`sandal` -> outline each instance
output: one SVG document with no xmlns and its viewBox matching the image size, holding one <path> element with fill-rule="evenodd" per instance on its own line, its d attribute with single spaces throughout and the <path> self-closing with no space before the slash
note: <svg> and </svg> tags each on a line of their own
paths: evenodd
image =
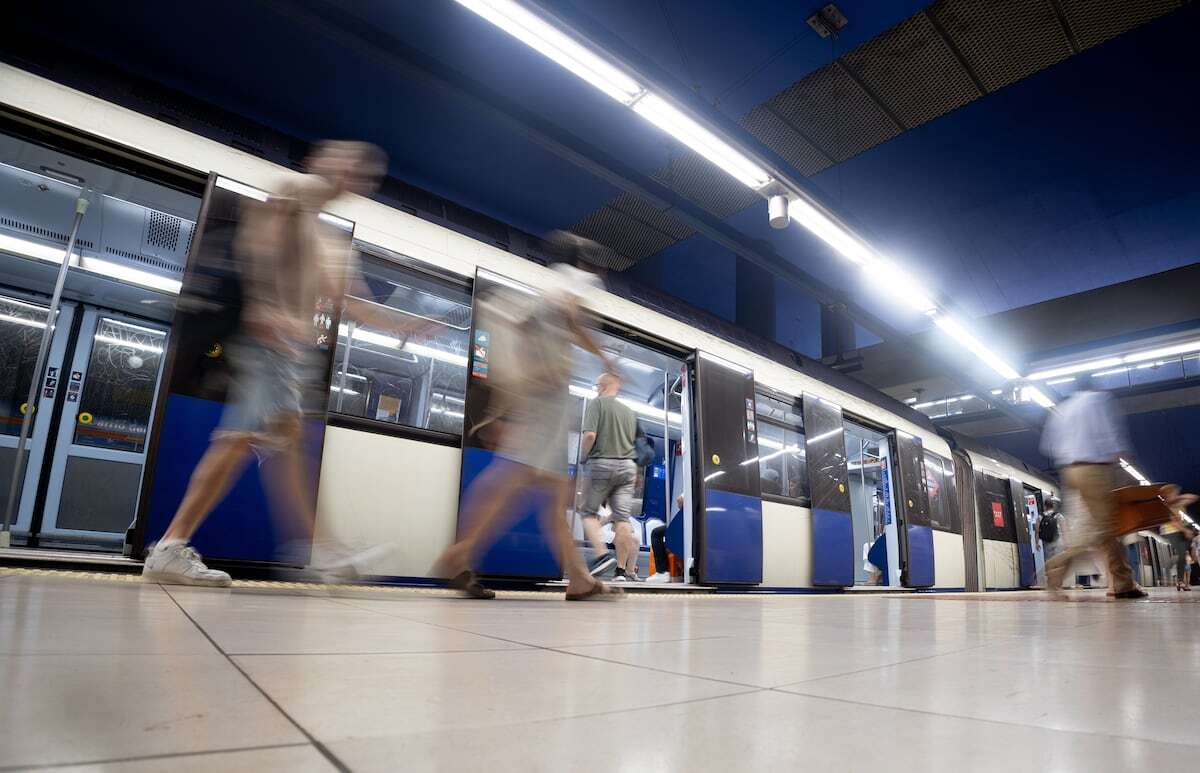
<svg viewBox="0 0 1200 773">
<path fill-rule="evenodd" d="M 567 593 L 565 597 L 567 601 L 605 600 L 607 601 L 616 600 L 624 595 L 624 591 L 619 588 L 612 587 L 600 581 L 596 581 L 588 591 L 581 593 Z"/>
<path fill-rule="evenodd" d="M 448 582 L 448 587 L 457 590 L 465 597 L 487 600 L 493 599 L 497 596 L 494 591 L 482 585 L 473 571 L 466 570 L 451 578 Z"/>
</svg>

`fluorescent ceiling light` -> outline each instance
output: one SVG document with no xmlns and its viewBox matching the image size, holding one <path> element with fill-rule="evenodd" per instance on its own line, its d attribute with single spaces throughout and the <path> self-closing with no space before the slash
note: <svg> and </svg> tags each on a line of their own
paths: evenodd
<svg viewBox="0 0 1200 773">
<path fill-rule="evenodd" d="M 1026 386 L 1022 388 L 1022 396 L 1024 400 L 1030 400 L 1042 407 L 1047 409 L 1054 406 L 1056 403 L 1035 386 Z"/>
<path fill-rule="evenodd" d="M 267 192 L 233 180 L 218 176 L 215 183 L 216 186 L 235 193 L 264 202 L 268 200 L 269 196 Z"/>
<path fill-rule="evenodd" d="M 0 233 L 0 250 L 57 264 L 61 263 L 65 252 L 65 247 L 54 247 Z M 72 253 L 72 259 L 78 258 L 78 253 Z"/>
<path fill-rule="evenodd" d="M 1060 377 L 1092 370 L 1099 370 L 1120 365 L 1123 361 L 1119 356 L 1107 358 L 1053 368 L 1032 373 L 1027 378 L 1033 381 L 1038 381 Z"/>
<path fill-rule="evenodd" d="M 618 396 L 617 400 L 628 407 L 636 413 L 651 419 L 662 420 L 664 413 L 663 409 L 623 396 Z M 571 383 L 568 387 L 569 394 L 586 399 L 595 399 L 598 394 L 596 390 L 579 386 Z M 682 424 L 682 415 L 678 412 L 671 412 L 667 414 L 670 424 Z"/>
<path fill-rule="evenodd" d="M 163 351 L 162 347 L 128 340 L 102 334 L 96 334 L 93 340 L 136 350 L 157 354 L 161 354 Z"/>
<path fill-rule="evenodd" d="M 87 271 L 141 286 L 177 295 L 181 292 L 182 282 L 145 271 L 88 256 L 83 256 L 80 262 L 80 268 Z"/>
<path fill-rule="evenodd" d="M 639 83 L 570 36 L 512 0 L 456 0 L 461 4 L 613 98 L 628 106 L 646 90 Z"/>
<path fill-rule="evenodd" d="M 857 264 L 864 264 L 874 260 L 874 255 L 868 246 L 820 211 L 803 199 L 795 198 L 789 202 L 789 215 L 808 230 L 831 246 L 846 258 Z"/>
<path fill-rule="evenodd" d="M 1116 375 L 1128 372 L 1131 368 L 1122 366 L 1106 370 L 1096 372 L 1091 374 L 1092 377 L 1103 377 L 1112 375 Z"/>
<path fill-rule="evenodd" d="M 468 357 L 436 348 L 409 342 L 403 346 L 402 350 L 420 357 L 425 357 L 466 368 L 468 362 Z M 370 331 L 356 326 L 352 339 L 391 349 L 400 349 L 401 340 L 396 337 Z M 342 322 L 339 326 L 339 337 L 344 338 L 348 332 L 348 326 Z"/>
<path fill-rule="evenodd" d="M 1196 351 L 1200 351 L 1200 341 L 1192 341 L 1128 355 L 1123 358 L 1123 362 L 1128 363 L 1135 363 L 1188 353 Z"/>
<path fill-rule="evenodd" d="M 0 314 L 0 322 L 44 329 L 47 323 L 7 314 Z"/>
<path fill-rule="evenodd" d="M 1076 377 L 1072 376 L 1067 377 L 1054 379 L 1049 380 L 1046 382 L 1048 386 L 1054 386 L 1072 382 L 1076 380 Z"/>
<path fill-rule="evenodd" d="M 1007 380 L 1015 380 L 1019 378 L 1018 372 L 1001 358 L 987 348 L 951 317 L 939 314 L 934 319 L 935 323 L 954 339 L 973 353 L 995 371 Z"/>
<path fill-rule="evenodd" d="M 1150 481 L 1138 470 L 1132 465 L 1121 457 L 1118 461 L 1121 467 L 1132 477 L 1142 485 L 1150 485 Z"/>
<path fill-rule="evenodd" d="M 871 274 L 872 286 L 881 288 L 891 295 L 898 297 L 915 310 L 925 315 L 936 310 L 937 304 L 927 296 L 916 280 L 906 274 L 892 262 L 887 260 L 874 260 L 866 263 L 863 269 Z"/>
<path fill-rule="evenodd" d="M 758 190 L 774 180 L 766 171 L 705 127 L 664 99 L 652 93 L 646 95 L 633 104 L 634 111 L 695 151 L 748 187 Z"/>
</svg>

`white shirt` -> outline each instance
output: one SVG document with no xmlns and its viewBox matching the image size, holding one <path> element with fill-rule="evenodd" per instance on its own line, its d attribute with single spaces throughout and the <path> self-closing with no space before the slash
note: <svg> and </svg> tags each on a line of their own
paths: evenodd
<svg viewBox="0 0 1200 773">
<path fill-rule="evenodd" d="M 1058 407 L 1047 422 L 1043 431 L 1041 450 L 1060 467 L 1073 463 L 1114 463 L 1130 449 L 1122 418 L 1116 413 L 1112 397 L 1106 392 L 1084 391 L 1076 393 Z"/>
</svg>

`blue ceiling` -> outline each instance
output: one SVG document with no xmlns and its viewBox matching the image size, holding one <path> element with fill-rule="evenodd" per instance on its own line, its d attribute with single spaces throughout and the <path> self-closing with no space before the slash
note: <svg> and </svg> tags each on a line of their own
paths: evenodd
<svg viewBox="0 0 1200 773">
<path fill-rule="evenodd" d="M 1200 122 L 1193 45 L 1200 28 L 1200 10 L 1194 4 L 891 140 L 814 177 L 814 185 L 940 295 L 971 316 L 992 313 L 1195 262 L 1200 252 L 1200 230 L 1192 226 L 1200 195 L 1200 166 L 1191 132 Z M 306 21 L 304 7 L 336 8 L 351 29 L 367 27 L 435 59 L 646 175 L 664 167 L 672 150 L 664 134 L 451 0 L 360 0 L 333 6 L 317 0 L 295 3 L 216 0 L 186 19 L 170 4 L 39 4 L 20 9 L 14 26 L 53 31 L 59 42 L 298 137 L 361 137 L 388 149 L 396 176 L 529 231 L 542 232 L 576 223 L 619 191 L 547 151 L 441 88 L 416 80 L 371 47 Z M 923 8 L 922 0 L 842 0 L 839 5 L 851 22 L 838 42 L 820 39 L 805 25 L 810 7 L 781 0 L 546 0 L 546 5 L 658 68 L 732 121 L 769 96 Z M 735 318 L 734 257 L 697 235 L 633 268 L 636 275 L 724 317 Z M 924 325 L 798 228 L 773 232 L 758 205 L 728 220 L 752 238 L 766 240 L 782 255 L 905 331 Z M 814 303 L 791 288 L 779 286 L 776 337 L 808 354 L 820 353 Z"/>
</svg>

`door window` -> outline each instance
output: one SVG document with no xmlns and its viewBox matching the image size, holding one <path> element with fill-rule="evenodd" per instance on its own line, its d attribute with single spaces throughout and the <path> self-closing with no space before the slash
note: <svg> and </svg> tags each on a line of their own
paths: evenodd
<svg viewBox="0 0 1200 773">
<path fill-rule="evenodd" d="M 46 324 L 47 308 L 6 297 L 0 297 L 0 434 L 19 436 L 24 412 L 23 407 L 27 399 L 42 337 Z"/>
<path fill-rule="evenodd" d="M 73 441 L 77 445 L 140 453 L 144 450 L 158 376 L 166 340 L 166 332 L 103 316 L 97 323 L 79 404 Z M 71 390 L 77 374 L 69 373 L 65 389 Z M 68 391 L 67 400 L 73 392 Z"/>
</svg>

